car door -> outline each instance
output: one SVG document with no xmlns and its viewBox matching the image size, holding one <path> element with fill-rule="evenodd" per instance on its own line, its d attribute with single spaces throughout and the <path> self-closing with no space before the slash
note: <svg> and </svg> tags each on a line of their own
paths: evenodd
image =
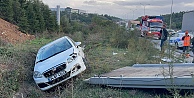
<svg viewBox="0 0 194 98">
<path fill-rule="evenodd" d="M 179 33 L 179 37 L 177 37 L 178 48 L 179 47 L 183 47 L 183 42 L 182 37 L 186 34 L 182 33 Z"/>
<path fill-rule="evenodd" d="M 169 43 L 172 44 L 173 44 L 178 41 L 179 37 L 178 38 L 179 34 L 178 33 L 173 35 L 170 37 Z"/>
<path fill-rule="evenodd" d="M 68 37 L 67 37 L 71 42 L 71 44 L 72 42 L 75 47 L 75 50 L 73 51 L 77 51 L 79 55 L 83 58 L 85 58 L 84 51 L 83 53 L 84 48 L 80 46 L 81 44 L 81 42 L 76 42 L 70 38 Z"/>
</svg>

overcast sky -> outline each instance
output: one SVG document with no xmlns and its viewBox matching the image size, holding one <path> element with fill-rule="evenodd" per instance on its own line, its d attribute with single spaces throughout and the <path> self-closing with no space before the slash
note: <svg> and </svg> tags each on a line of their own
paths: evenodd
<svg viewBox="0 0 194 98">
<path fill-rule="evenodd" d="M 107 14 L 111 16 L 115 16 L 120 18 L 129 19 L 135 19 L 140 16 L 144 15 L 144 7 L 145 9 L 145 14 L 148 15 L 157 15 L 170 14 L 171 12 L 171 8 L 172 0 L 42 0 L 43 3 L 47 5 L 49 5 L 50 8 L 54 8 L 58 5 L 60 5 L 61 8 L 71 7 L 71 8 L 84 10 L 89 13 Z M 173 12 L 188 11 L 194 10 L 194 0 L 173 0 L 173 4 L 172 9 Z"/>
</svg>

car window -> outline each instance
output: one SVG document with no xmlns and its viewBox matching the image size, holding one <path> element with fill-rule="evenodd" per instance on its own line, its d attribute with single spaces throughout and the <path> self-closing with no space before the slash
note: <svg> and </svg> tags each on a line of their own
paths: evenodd
<svg viewBox="0 0 194 98">
<path fill-rule="evenodd" d="M 183 34 L 179 34 L 179 37 L 183 37 L 185 35 Z"/>
<path fill-rule="evenodd" d="M 43 49 L 39 50 L 38 54 L 37 55 L 37 61 L 39 61 L 44 60 L 53 56 L 57 54 L 67 50 L 68 49 L 72 47 L 72 46 L 69 41 L 65 38 L 60 38 L 60 39 L 53 42 L 51 42 L 53 43 Z"/>
<path fill-rule="evenodd" d="M 159 22 L 150 22 L 149 26 L 150 24 L 150 27 L 162 27 L 163 23 Z"/>
<path fill-rule="evenodd" d="M 75 41 L 74 41 L 70 38 L 68 36 L 68 40 L 69 38 L 70 40 L 74 45 L 75 46 L 76 46 Z"/>
<path fill-rule="evenodd" d="M 173 37 L 178 37 L 178 34 L 174 34 L 174 35 L 171 36 Z"/>
</svg>

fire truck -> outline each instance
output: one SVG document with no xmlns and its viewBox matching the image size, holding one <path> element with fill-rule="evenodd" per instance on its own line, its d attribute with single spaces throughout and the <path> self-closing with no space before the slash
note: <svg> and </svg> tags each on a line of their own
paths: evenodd
<svg viewBox="0 0 194 98">
<path fill-rule="evenodd" d="M 140 25 L 141 36 L 144 37 L 150 37 L 158 39 L 162 38 L 161 37 L 160 31 L 163 25 L 163 17 L 161 16 L 149 16 L 145 15 L 147 16 L 142 16 L 142 17 Z"/>
</svg>

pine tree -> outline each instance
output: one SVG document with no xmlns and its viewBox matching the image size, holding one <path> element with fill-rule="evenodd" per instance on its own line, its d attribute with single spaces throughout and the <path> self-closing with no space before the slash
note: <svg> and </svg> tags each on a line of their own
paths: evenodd
<svg viewBox="0 0 194 98">
<path fill-rule="evenodd" d="M 56 22 L 56 17 L 52 15 L 51 11 L 47 5 L 42 5 L 42 10 L 45 23 L 46 29 L 46 30 L 51 31 L 55 31 L 58 29 L 57 20 Z"/>
<path fill-rule="evenodd" d="M 0 12 L 1 19 L 2 18 L 7 21 L 12 22 L 13 22 L 13 10 L 12 5 L 13 1 L 11 0 L 1 0 L 0 3 L 0 10 L 1 14 Z"/>
<path fill-rule="evenodd" d="M 19 0 L 14 0 L 13 3 L 12 8 L 13 6 L 13 18 L 14 24 L 18 24 L 19 22 L 19 20 L 21 16 L 21 7 L 19 6 L 21 6 L 19 2 L 17 1 Z"/>
<path fill-rule="evenodd" d="M 19 19 L 19 23 L 18 24 L 19 28 L 22 32 L 27 33 L 28 30 L 29 32 L 29 25 L 28 21 L 25 10 L 23 9 L 21 9 L 21 17 Z"/>
<path fill-rule="evenodd" d="M 38 23 L 36 29 L 38 32 L 42 32 L 45 31 L 45 24 L 43 15 L 41 9 L 41 2 L 37 0 L 35 0 L 34 3 L 34 8 L 36 19 L 37 20 L 39 24 Z"/>
<path fill-rule="evenodd" d="M 33 33 L 37 32 L 36 28 L 38 24 L 38 21 L 36 19 L 35 11 L 34 11 L 32 2 L 28 1 L 27 6 L 28 4 L 26 11 L 27 9 L 26 13 L 28 21 L 29 27 L 29 31 L 28 32 L 32 34 L 35 34 Z"/>
</svg>

